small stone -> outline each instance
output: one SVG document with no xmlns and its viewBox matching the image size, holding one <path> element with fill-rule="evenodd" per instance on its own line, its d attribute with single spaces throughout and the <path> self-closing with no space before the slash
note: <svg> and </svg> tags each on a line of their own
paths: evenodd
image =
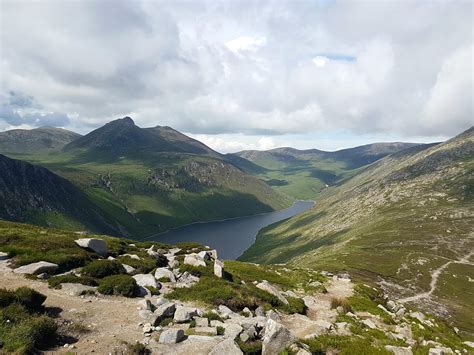
<svg viewBox="0 0 474 355">
<path fill-rule="evenodd" d="M 197 316 L 198 312 L 197 308 L 188 307 L 182 306 L 177 306 L 174 315 L 174 320 L 178 323 L 182 323 L 190 321 L 193 316 Z"/>
<path fill-rule="evenodd" d="M 124 268 L 127 274 L 131 274 L 137 270 L 131 266 L 126 264 L 122 264 L 122 265 Z"/>
<path fill-rule="evenodd" d="M 0 261 L 7 260 L 8 258 L 8 253 L 2 252 L 0 252 Z"/>
<path fill-rule="evenodd" d="M 40 273 L 42 274 L 38 274 L 37 277 L 38 279 L 43 280 L 49 279 L 50 275 L 46 273 Z"/>
<path fill-rule="evenodd" d="M 206 318 L 196 317 L 192 318 L 195 320 L 196 326 L 197 327 L 208 327 L 208 319 Z"/>
</svg>

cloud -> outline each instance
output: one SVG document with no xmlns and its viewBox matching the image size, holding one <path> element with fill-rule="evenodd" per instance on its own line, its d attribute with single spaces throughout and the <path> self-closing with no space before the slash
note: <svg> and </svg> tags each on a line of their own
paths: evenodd
<svg viewBox="0 0 474 355">
<path fill-rule="evenodd" d="M 272 137 L 277 144 L 284 142 L 277 136 L 346 130 L 353 135 L 395 133 L 407 137 L 418 135 L 434 136 L 455 134 L 472 124 L 473 101 L 472 26 L 472 2 L 460 1 L 455 3 L 386 1 L 380 2 L 304 2 L 286 1 L 220 2 L 205 0 L 184 3 L 116 0 L 112 8 L 108 1 L 60 2 L 52 0 L 25 2 L 7 0 L 1 2 L 0 46 L 2 51 L 0 96 L 2 100 L 0 126 L 58 124 L 84 133 L 114 118 L 130 115 L 142 126 L 167 125 L 195 135 L 232 135 L 258 148 L 260 137 Z M 293 146 L 299 141 L 287 142 Z"/>
</svg>

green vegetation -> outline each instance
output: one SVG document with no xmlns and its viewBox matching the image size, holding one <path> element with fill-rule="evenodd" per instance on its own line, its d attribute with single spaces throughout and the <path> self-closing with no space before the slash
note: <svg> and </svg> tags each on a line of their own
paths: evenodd
<svg viewBox="0 0 474 355">
<path fill-rule="evenodd" d="M 103 278 L 111 275 L 126 274 L 125 270 L 121 263 L 115 260 L 94 260 L 81 269 L 84 275 L 96 278 Z"/>
<path fill-rule="evenodd" d="M 388 355 L 392 354 L 391 352 L 386 350 L 382 347 L 374 345 L 366 340 L 368 339 L 354 336 L 321 335 L 312 339 L 306 340 L 303 342 L 310 346 L 310 353 L 318 355 L 323 355 L 337 349 L 338 353 L 342 355 Z"/>
<path fill-rule="evenodd" d="M 300 215 L 261 230 L 254 243 L 238 260 L 268 264 L 287 263 L 291 266 L 333 271 L 349 271 L 352 276 L 369 284 L 384 279 L 403 288 L 408 292 L 427 292 L 430 288 L 431 272 L 448 262 L 463 259 L 474 246 L 474 238 L 472 234 L 473 210 L 472 175 L 474 171 L 474 138 L 472 129 L 457 137 L 440 145 L 415 147 L 384 158 L 337 186 L 330 187 L 324 191 L 314 208 Z M 465 335 L 474 334 L 473 294 L 464 280 L 474 277 L 472 267 L 464 263 L 453 263 L 440 276 L 434 294 L 441 305 L 434 310 L 441 310 L 447 306 L 455 322 Z M 365 300 L 355 298 L 349 301 L 354 309 Z M 420 306 L 429 304 L 432 312 L 432 303 L 423 302 Z M 392 289 L 396 294 L 400 289 Z"/>
<path fill-rule="evenodd" d="M 26 354 L 31 353 L 36 349 L 40 349 L 48 346 L 50 342 L 55 340 L 57 326 L 53 319 L 44 315 L 44 309 L 42 305 L 46 298 L 45 296 L 29 288 L 23 287 L 15 291 L 4 289 L 0 289 L 0 353 L 7 352 L 13 352 L 16 354 Z"/>
<path fill-rule="evenodd" d="M 105 277 L 101 280 L 98 288 L 98 292 L 108 295 L 119 295 L 128 297 L 132 297 L 137 296 L 139 292 L 139 288 L 135 280 L 132 276 L 126 275 L 114 275 Z"/>
<path fill-rule="evenodd" d="M 262 341 L 257 340 L 253 341 L 244 342 L 238 337 L 237 336 L 235 340 L 242 351 L 245 355 L 257 355 L 261 354 L 262 350 Z"/>
</svg>

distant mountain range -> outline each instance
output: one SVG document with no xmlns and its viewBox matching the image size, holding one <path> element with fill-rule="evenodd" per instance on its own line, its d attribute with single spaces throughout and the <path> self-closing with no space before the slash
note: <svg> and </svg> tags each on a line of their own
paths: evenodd
<svg viewBox="0 0 474 355">
<path fill-rule="evenodd" d="M 64 129 L 51 127 L 43 127 L 29 130 L 21 129 L 16 129 L 4 132 L 0 132 L 0 152 L 6 154 L 10 153 L 14 154 L 37 153 L 42 153 L 56 151 L 62 148 L 69 143 L 82 136 L 78 134 Z"/>
<path fill-rule="evenodd" d="M 470 285 L 474 277 L 474 127 L 441 144 L 413 146 L 385 157 L 364 168 L 351 178 L 325 190 L 313 209 L 261 231 L 254 245 L 247 250 L 241 260 L 262 263 L 288 263 L 292 265 L 337 271 L 345 270 L 369 282 L 376 282 L 392 294 L 392 299 L 396 295 L 407 303 L 415 302 L 425 309 L 452 318 L 466 331 L 474 335 L 473 289 Z"/>
<path fill-rule="evenodd" d="M 244 158 L 247 163 L 243 164 L 237 160 L 235 163 L 249 173 L 261 179 L 279 191 L 299 199 L 315 198 L 326 186 L 338 183 L 358 173 L 359 169 L 386 156 L 419 145 L 415 143 L 397 143 L 377 143 L 331 152 L 314 149 L 302 150 L 286 147 L 263 151 L 251 150 L 243 151 L 233 154 L 237 157 Z M 248 161 L 252 162 L 250 166 Z"/>
</svg>

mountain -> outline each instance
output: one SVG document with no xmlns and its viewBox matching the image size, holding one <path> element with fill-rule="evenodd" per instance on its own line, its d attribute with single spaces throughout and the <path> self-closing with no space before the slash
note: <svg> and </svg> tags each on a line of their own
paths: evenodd
<svg viewBox="0 0 474 355">
<path fill-rule="evenodd" d="M 289 206 L 293 200 L 277 192 L 260 180 L 247 174 L 224 156 L 214 151 L 205 145 L 169 127 L 139 128 L 129 116 L 111 122 L 77 139 L 58 150 L 45 153 L 41 151 L 27 154 L 6 154 L 13 158 L 18 158 L 45 167 L 69 181 L 93 203 L 111 223 L 118 223 L 120 227 L 120 234 L 125 236 L 142 237 L 158 233 L 170 228 L 193 222 L 229 218 L 271 211 Z"/>
<path fill-rule="evenodd" d="M 29 130 L 21 129 L 17 129 L 4 132 L 0 132 L 0 152 L 5 153 L 23 154 L 28 153 L 50 152 L 61 148 L 80 137 L 79 134 L 64 129 L 51 127 L 43 127 Z"/>
<path fill-rule="evenodd" d="M 430 311 L 455 320 L 463 330 L 474 334 L 473 288 L 469 286 L 474 278 L 474 127 L 452 139 L 438 145 L 416 146 L 385 157 L 366 168 L 357 175 L 339 185 L 326 190 L 313 209 L 301 215 L 270 227 L 260 232 L 254 245 L 240 259 L 247 261 L 269 263 L 286 263 L 314 268 L 324 268 L 334 271 L 349 270 L 368 282 L 376 282 L 396 298 L 407 304 L 416 303 Z"/>
<path fill-rule="evenodd" d="M 51 225 L 81 229 L 86 229 L 98 232 L 119 234 L 119 228 L 108 223 L 97 207 L 88 200 L 87 196 L 67 180 L 42 167 L 37 166 L 21 161 L 12 159 L 0 154 L 0 218 L 15 221 L 33 221 L 38 224 L 46 226 Z"/>
<path fill-rule="evenodd" d="M 96 156 L 101 156 L 105 155 L 109 156 L 118 157 L 124 155 L 134 156 L 159 152 L 165 152 L 184 153 L 214 156 L 219 156 L 219 154 L 200 142 L 184 135 L 177 131 L 169 127 L 163 127 L 159 126 L 151 128 L 141 128 L 135 125 L 134 121 L 129 116 L 124 118 L 115 120 L 66 145 L 63 150 L 67 152 L 74 151 L 80 151 Z"/>
<path fill-rule="evenodd" d="M 300 199 L 308 199 L 315 198 L 328 185 L 334 185 L 358 173 L 361 168 L 386 156 L 418 145 L 414 143 L 377 143 L 331 152 L 314 149 L 301 150 L 285 147 L 264 151 L 248 150 L 233 154 L 254 164 L 250 167 L 237 161 L 237 165 L 249 173 L 261 179 L 279 191 Z M 255 169 L 256 165 L 261 169 Z"/>
</svg>

